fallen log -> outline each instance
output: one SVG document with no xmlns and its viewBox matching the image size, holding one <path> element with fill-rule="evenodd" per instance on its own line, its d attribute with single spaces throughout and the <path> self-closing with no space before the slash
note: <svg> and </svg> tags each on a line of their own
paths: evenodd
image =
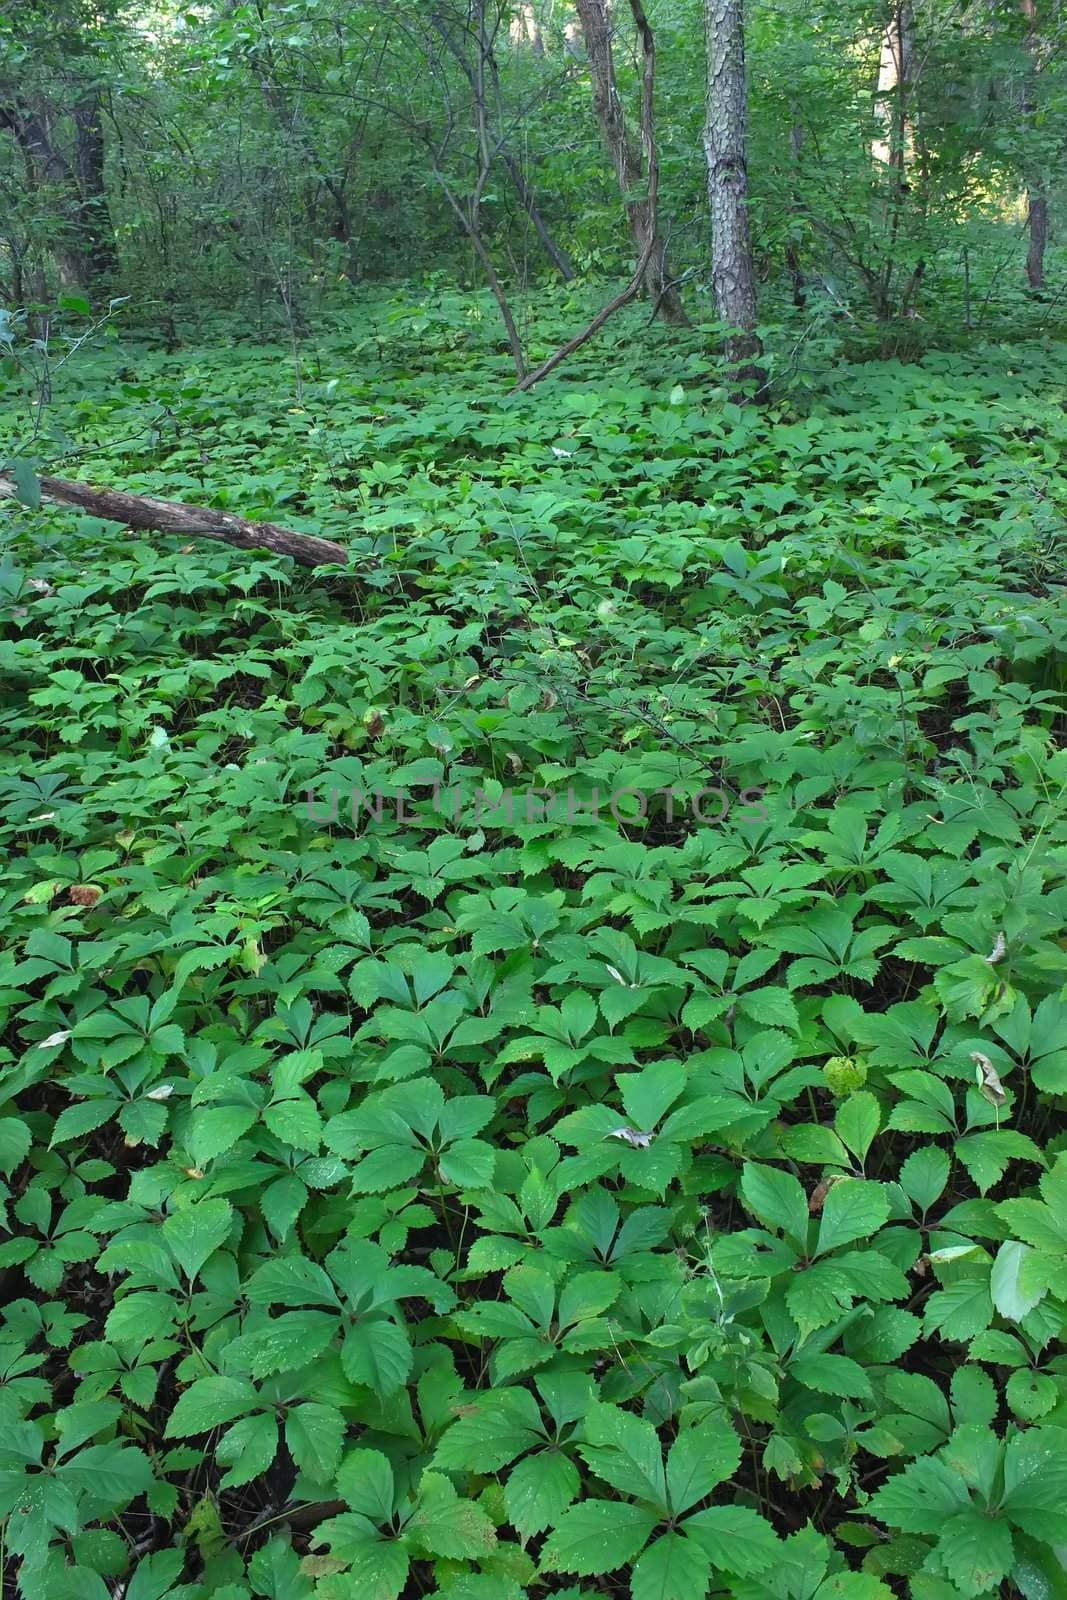
<svg viewBox="0 0 1067 1600">
<path fill-rule="evenodd" d="M 332 541 L 287 529 L 270 522 L 255 523 L 229 513 L 193 505 L 148 497 L 46 476 L 38 478 L 43 499 L 53 503 L 76 507 L 102 519 L 117 522 L 137 530 L 171 533 L 184 538 L 208 538 L 247 550 L 262 549 L 289 556 L 302 566 L 313 567 L 325 564 L 348 564 L 349 556 L 344 547 Z M 18 495 L 12 477 L 0 473 L 0 498 L 14 498 Z"/>
</svg>

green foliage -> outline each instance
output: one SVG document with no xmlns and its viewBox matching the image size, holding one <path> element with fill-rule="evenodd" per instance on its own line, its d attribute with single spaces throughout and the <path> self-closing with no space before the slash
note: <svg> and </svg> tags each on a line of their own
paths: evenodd
<svg viewBox="0 0 1067 1600">
<path fill-rule="evenodd" d="M 92 477 L 316 528 L 353 550 L 353 576 L 314 578 L 274 556 L 150 539 L 47 508 L 8 507 L 0 585 L 2 917 L 0 1503 L 11 1588 L 24 1599 L 502 1600 L 611 1593 L 643 1600 L 950 1600 L 1061 1595 L 1067 1463 L 1067 1151 L 1059 1119 L 1067 1092 L 1062 590 L 1055 587 L 1057 470 L 1066 436 L 1058 357 L 1036 348 L 837 369 L 831 387 L 757 414 L 698 381 L 707 359 L 697 337 L 661 347 L 643 377 L 591 349 L 533 397 L 493 397 L 504 362 L 489 325 L 389 298 L 306 357 L 301 401 L 279 391 L 278 352 L 206 347 L 174 361 L 128 344 L 69 370 L 50 428 L 92 453 Z"/>
</svg>

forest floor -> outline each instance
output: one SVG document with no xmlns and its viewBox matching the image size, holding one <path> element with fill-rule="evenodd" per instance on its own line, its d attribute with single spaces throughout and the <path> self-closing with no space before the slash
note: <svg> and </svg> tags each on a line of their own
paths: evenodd
<svg viewBox="0 0 1067 1600">
<path fill-rule="evenodd" d="M 272 520 L 346 544 L 353 573 L 306 574 L 280 558 L 129 533 L 74 513 L 7 506 L 0 520 L 0 845 L 9 858 L 0 903 L 0 1167 L 9 1182 L 2 1339 L 25 1362 L 2 1415 L 24 1421 L 14 1481 L 64 1434 L 63 1506 L 34 1497 L 7 1550 L 104 1596 L 137 1559 L 161 1581 L 296 1600 L 345 1571 L 360 1595 L 439 1594 L 450 1600 L 613 1592 L 699 1594 L 655 1583 L 681 1536 L 653 1539 L 640 1472 L 617 1464 L 632 1421 L 683 1463 L 689 1428 L 702 1430 L 694 1503 L 733 1501 L 755 1520 L 725 1550 L 709 1505 L 687 1524 L 696 1563 L 752 1579 L 774 1563 L 777 1537 L 812 1538 L 822 1565 L 951 1575 L 924 1600 L 971 1594 L 1049 1559 L 1031 1518 L 993 1552 L 936 1554 L 938 1528 L 910 1526 L 884 1490 L 967 1423 L 1003 1450 L 1067 1422 L 1067 1379 L 1054 1354 L 1067 1287 L 1049 1266 L 1005 1299 L 1005 1240 L 1040 1255 L 1043 1233 L 1010 1209 L 1065 1147 L 1067 922 L 1064 549 L 1067 348 L 1039 340 L 798 373 L 770 409 L 740 408 L 708 380 L 697 336 L 606 337 L 530 395 L 511 396 L 494 326 L 442 300 L 287 347 L 224 339 L 169 355 L 122 343 L 67 367 L 47 419 L 65 475 Z M 489 1388 L 520 1390 L 511 1454 L 462 1429 Z M 563 1455 L 528 1455 L 543 1407 Z M 712 1424 L 737 1444 L 708 1466 Z M 314 1537 L 333 1554 L 297 1569 Z"/>
</svg>

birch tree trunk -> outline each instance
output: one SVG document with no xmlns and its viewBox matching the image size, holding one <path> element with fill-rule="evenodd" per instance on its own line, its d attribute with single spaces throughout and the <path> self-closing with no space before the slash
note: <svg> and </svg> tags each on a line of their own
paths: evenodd
<svg viewBox="0 0 1067 1600">
<path fill-rule="evenodd" d="M 646 184 L 641 151 L 630 135 L 617 85 L 612 44 L 612 30 L 606 0 L 576 0 L 576 8 L 582 27 L 592 83 L 595 115 L 615 173 L 638 261 L 647 260 L 643 275 L 645 291 L 653 301 L 657 313 L 667 322 L 683 323 L 688 320 L 668 265 L 665 245 L 659 234 L 655 211 L 648 198 L 632 198 Z"/>
<path fill-rule="evenodd" d="M 757 312 L 754 270 L 747 201 L 748 193 L 746 146 L 747 124 L 743 0 L 703 0 L 707 53 L 707 91 L 704 142 L 707 165 L 711 234 L 712 284 L 718 316 L 731 330 L 724 345 L 729 360 L 751 364 L 738 368 L 737 378 L 755 378 L 761 386 L 767 380 L 764 370 L 750 362 L 762 353 L 762 345 L 755 331 Z"/>
</svg>

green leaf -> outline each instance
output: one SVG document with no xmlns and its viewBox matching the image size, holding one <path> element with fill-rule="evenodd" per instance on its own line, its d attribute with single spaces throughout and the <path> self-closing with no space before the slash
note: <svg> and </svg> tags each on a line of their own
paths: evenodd
<svg viewBox="0 0 1067 1600">
<path fill-rule="evenodd" d="M 697 1542 L 714 1568 L 744 1577 L 765 1571 L 778 1559 L 781 1548 L 780 1542 L 771 1525 L 759 1514 L 745 1507 L 728 1505 L 710 1507 L 696 1513 L 684 1523 L 685 1533 Z"/>
<path fill-rule="evenodd" d="M 220 1488 L 233 1488 L 242 1486 L 264 1475 L 270 1467 L 277 1452 L 278 1442 L 278 1424 L 274 1415 L 268 1412 L 260 1412 L 238 1421 L 226 1432 L 216 1447 L 215 1455 L 220 1463 L 229 1465 L 229 1469 L 220 1481 Z"/>
<path fill-rule="evenodd" d="M 586 1444 L 580 1446 L 583 1457 L 598 1475 L 621 1492 L 648 1500 L 667 1511 L 666 1480 L 659 1438 L 652 1424 L 617 1407 L 598 1403 L 590 1407 L 585 1418 Z"/>
<path fill-rule="evenodd" d="M 611 1272 L 590 1272 L 577 1275 L 566 1283 L 559 1297 L 558 1321 L 561 1328 L 568 1328 L 580 1321 L 597 1316 L 614 1303 L 623 1285 L 621 1279 Z"/>
<path fill-rule="evenodd" d="M 1028 1258 L 1035 1254 L 1030 1247 L 1016 1240 L 1007 1240 L 1000 1245 L 991 1270 L 990 1289 L 993 1306 L 1002 1317 L 1013 1322 L 1021 1322 L 1044 1298 L 1045 1290 L 1024 1290 L 1020 1283 L 1020 1276 Z"/>
<path fill-rule="evenodd" d="M 440 1172 L 445 1181 L 462 1188 L 487 1188 L 492 1182 L 496 1157 L 492 1146 L 478 1139 L 468 1138 L 459 1140 L 445 1149 L 439 1159 Z"/>
<path fill-rule="evenodd" d="M 631 1576 L 631 1594 L 634 1600 L 701 1600 L 707 1591 L 710 1573 L 710 1560 L 697 1542 L 676 1532 L 669 1532 L 650 1545 L 637 1560 Z"/>
<path fill-rule="evenodd" d="M 385 1396 L 391 1395 L 403 1387 L 411 1370 L 413 1357 L 410 1342 L 406 1330 L 389 1319 L 362 1319 L 350 1327 L 345 1335 L 341 1350 L 341 1362 L 345 1374 L 352 1382 L 361 1384 Z"/>
<path fill-rule="evenodd" d="M 248 1380 L 219 1376 L 210 1376 L 197 1380 L 180 1396 L 170 1416 L 166 1430 L 166 1437 L 190 1437 L 231 1421 L 253 1409 L 258 1403 L 257 1390 Z"/>
<path fill-rule="evenodd" d="M 743 1172 L 740 1187 L 745 1206 L 767 1229 L 784 1232 L 802 1251 L 806 1246 L 809 1216 L 807 1198 L 798 1180 L 789 1173 L 769 1166 L 746 1163 Z"/>
<path fill-rule="evenodd" d="M 392 1518 L 395 1501 L 395 1489 L 392 1469 L 387 1458 L 377 1450 L 355 1449 L 346 1454 L 337 1474 L 336 1485 L 338 1495 L 350 1508 L 378 1524 L 385 1524 Z"/>
<path fill-rule="evenodd" d="M 112 1443 L 82 1448 L 69 1460 L 54 1468 L 57 1479 L 80 1495 L 88 1495 L 112 1511 L 124 1508 L 132 1499 L 146 1492 L 154 1480 L 148 1457 L 139 1449 Z"/>
<path fill-rule="evenodd" d="M 993 1312 L 988 1277 L 959 1280 L 932 1294 L 925 1304 L 924 1333 L 939 1332 L 943 1338 L 964 1342 L 988 1327 Z"/>
<path fill-rule="evenodd" d="M 273 1135 L 283 1142 L 314 1154 L 318 1153 L 322 1140 L 322 1120 L 314 1103 L 308 1098 L 281 1101 L 267 1106 L 263 1112 L 263 1122 Z"/>
<path fill-rule="evenodd" d="M 0 1173 L 9 1177 L 25 1158 L 31 1147 L 32 1135 L 29 1126 L 19 1118 L 0 1118 Z"/>
<path fill-rule="evenodd" d="M 622 1075 L 617 1081 L 626 1115 L 632 1125 L 639 1131 L 650 1131 L 656 1128 L 669 1108 L 684 1090 L 686 1082 L 686 1068 L 678 1061 L 653 1062 L 640 1072 Z"/>
<path fill-rule="evenodd" d="M 449 1479 L 427 1470 L 423 1475 L 420 1485 L 417 1509 L 406 1525 L 405 1534 L 431 1555 L 458 1559 L 483 1557 L 494 1549 L 496 1537 L 492 1524 L 484 1511 L 469 1500 L 461 1499 Z"/>
<path fill-rule="evenodd" d="M 329 1520 L 321 1525 L 314 1542 L 316 1546 L 328 1543 L 332 1555 L 345 1563 L 344 1587 L 338 1591 L 339 1599 L 347 1600 L 347 1594 L 358 1596 L 358 1600 L 398 1600 L 407 1585 L 410 1563 L 407 1550 L 393 1538 L 382 1536 L 364 1517 L 349 1513 Z"/>
<path fill-rule="evenodd" d="M 261 1379 L 278 1373 L 294 1371 L 306 1366 L 322 1354 L 332 1342 L 340 1326 L 339 1320 L 332 1312 L 305 1310 L 284 1312 L 234 1342 L 229 1351 L 231 1368 L 248 1371 L 254 1378 Z"/>
<path fill-rule="evenodd" d="M 948 1519 L 971 1508 L 966 1483 L 936 1458 L 927 1457 L 914 1462 L 882 1486 L 867 1504 L 866 1513 L 894 1528 L 913 1533 L 938 1534 Z"/>
<path fill-rule="evenodd" d="M 180 1549 L 168 1549 L 145 1557 L 139 1561 L 126 1589 L 126 1600 L 162 1600 L 180 1577 L 184 1563 L 184 1551 Z"/>
<path fill-rule="evenodd" d="M 935 1145 L 926 1145 L 913 1152 L 902 1164 L 899 1175 L 899 1181 L 906 1194 L 925 1214 L 940 1197 L 948 1183 L 951 1163 L 947 1154 Z"/>
<path fill-rule="evenodd" d="M 872 1238 L 888 1220 L 889 1208 L 888 1194 L 882 1185 L 864 1180 L 844 1179 L 833 1184 L 826 1196 L 820 1223 L 816 1256 L 820 1256 L 856 1240 Z"/>
<path fill-rule="evenodd" d="M 263 1596 L 268 1600 L 310 1600 L 313 1592 L 311 1581 L 302 1574 L 300 1558 L 286 1537 L 276 1536 L 254 1553 L 248 1564 L 248 1577 L 255 1594 Z"/>
<path fill-rule="evenodd" d="M 859 1090 L 851 1093 L 840 1105 L 835 1116 L 835 1129 L 838 1136 L 861 1163 L 865 1160 L 871 1144 L 881 1125 L 881 1109 L 876 1098 L 869 1091 Z"/>
<path fill-rule="evenodd" d="M 997 1587 L 1007 1575 L 1014 1562 L 1014 1549 L 1010 1530 L 1006 1522 L 983 1515 L 975 1509 L 949 1519 L 942 1530 L 937 1551 L 938 1563 L 945 1574 L 966 1596 L 977 1596 Z"/>
<path fill-rule="evenodd" d="M 865 1400 L 873 1400 L 873 1392 L 867 1375 L 858 1363 L 843 1356 L 823 1353 L 796 1357 L 791 1360 L 788 1366 L 789 1375 L 807 1388 L 830 1395 Z"/>
<path fill-rule="evenodd" d="M 16 493 L 16 498 L 23 504 L 32 509 L 39 509 L 42 503 L 42 494 L 40 480 L 30 463 L 24 460 L 15 460 L 9 466 Z"/>
<path fill-rule="evenodd" d="M 667 1484 L 671 1508 L 676 1516 L 688 1510 L 736 1472 L 741 1460 L 741 1442 L 733 1429 L 722 1421 L 682 1429 L 670 1450 L 667 1461 Z"/>
<path fill-rule="evenodd" d="M 285 1438 L 287 1447 L 298 1470 L 316 1482 L 328 1482 L 333 1476 L 340 1461 L 345 1431 L 344 1417 L 334 1407 L 314 1402 L 305 1402 L 288 1409 L 285 1422 Z"/>
<path fill-rule="evenodd" d="M 558 1523 L 564 1511 L 576 1498 L 580 1489 L 580 1476 L 576 1465 L 561 1450 L 549 1449 L 528 1456 L 514 1466 L 508 1475 L 504 1489 L 504 1501 L 509 1521 L 524 1538 L 529 1538 Z"/>
<path fill-rule="evenodd" d="M 629 1565 L 642 1549 L 659 1521 L 659 1515 L 646 1507 L 631 1505 L 621 1502 L 590 1499 L 568 1508 L 545 1543 L 541 1558 L 543 1570 L 570 1572 L 583 1576 L 593 1576 L 614 1571 Z"/>
<path fill-rule="evenodd" d="M 1042 1542 L 1067 1543 L 1067 1453 L 1064 1449 L 1064 1431 L 1053 1426 L 1031 1429 L 1009 1440 L 1006 1446 L 1004 1464 L 1004 1493 L 1000 1507 L 1015 1526 Z"/>
<path fill-rule="evenodd" d="M 544 1433 L 539 1410 L 532 1394 L 526 1389 L 506 1388 L 480 1397 L 467 1415 L 460 1416 L 440 1439 L 433 1460 L 434 1467 L 451 1471 L 494 1472 L 543 1441 Z"/>
<path fill-rule="evenodd" d="M 199 1201 L 173 1213 L 164 1220 L 162 1232 L 165 1241 L 189 1280 L 194 1280 L 207 1260 L 226 1240 L 233 1222 L 234 1212 L 229 1202 L 220 1198 Z"/>
</svg>

